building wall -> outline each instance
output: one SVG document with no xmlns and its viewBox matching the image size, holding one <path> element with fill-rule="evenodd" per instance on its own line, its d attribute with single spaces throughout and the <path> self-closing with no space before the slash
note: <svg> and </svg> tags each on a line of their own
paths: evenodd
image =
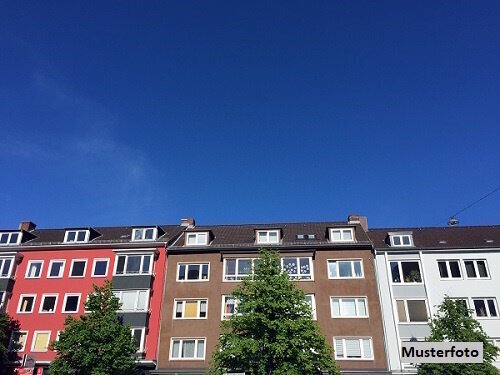
<svg viewBox="0 0 500 375">
<path fill-rule="evenodd" d="M 221 256 L 218 252 L 199 254 L 181 254 L 177 253 L 169 253 L 168 259 L 165 294 L 160 335 L 159 370 L 202 370 L 209 366 L 212 353 L 219 337 L 219 326 L 221 321 L 222 295 L 230 295 L 237 282 L 223 282 L 223 257 L 234 258 L 256 257 L 257 253 L 245 254 L 234 254 Z M 375 278 L 373 257 L 370 249 L 362 250 L 336 251 L 330 250 L 306 251 L 302 253 L 293 252 L 293 256 L 314 256 L 313 263 L 314 281 L 297 281 L 296 284 L 306 292 L 315 294 L 317 318 L 329 345 L 333 345 L 333 336 L 367 336 L 372 337 L 374 360 L 337 360 L 340 368 L 346 370 L 384 370 L 386 365 L 381 314 Z M 366 296 L 368 301 L 369 318 L 331 318 L 330 296 Z M 206 351 L 205 360 L 169 360 L 171 337 L 206 338 Z M 329 280 L 327 259 L 345 259 L 362 259 L 365 278 L 354 280 Z M 208 313 L 206 319 L 198 319 L 181 320 L 173 319 L 175 298 L 208 298 Z M 176 281 L 178 262 L 210 262 L 210 276 L 208 281 L 184 282 Z M 281 250 L 281 256 L 287 256 L 286 250 Z"/>
</svg>

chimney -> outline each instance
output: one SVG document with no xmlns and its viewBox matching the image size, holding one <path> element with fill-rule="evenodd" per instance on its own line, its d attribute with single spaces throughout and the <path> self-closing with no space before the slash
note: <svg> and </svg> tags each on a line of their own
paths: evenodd
<svg viewBox="0 0 500 375">
<path fill-rule="evenodd" d="M 193 228 L 195 225 L 195 219 L 193 218 L 185 218 L 181 219 L 181 226 L 188 228 Z"/>
<path fill-rule="evenodd" d="M 367 218 L 366 216 L 354 215 L 349 215 L 348 218 L 348 224 L 360 224 L 361 226 L 364 230 L 366 232 L 368 231 Z"/>
<path fill-rule="evenodd" d="M 30 221 L 22 221 L 19 225 L 19 229 L 21 230 L 28 231 L 28 232 L 33 230 L 36 228 L 36 224 Z"/>
</svg>

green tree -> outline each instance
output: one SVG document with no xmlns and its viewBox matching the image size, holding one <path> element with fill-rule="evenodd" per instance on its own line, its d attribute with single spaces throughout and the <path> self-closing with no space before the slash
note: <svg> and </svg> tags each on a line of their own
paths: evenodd
<svg viewBox="0 0 500 375">
<path fill-rule="evenodd" d="M 425 340 L 431 342 L 441 342 L 445 341 L 460 342 L 483 342 L 483 363 L 477 364 L 439 364 L 429 363 L 420 365 L 419 370 L 419 375 L 425 375 L 429 374 L 436 375 L 469 375 L 498 374 L 499 372 L 491 363 L 499 353 L 499 349 L 487 341 L 488 337 L 482 328 L 479 322 L 473 318 L 464 301 L 451 299 L 446 295 L 444 300 L 438 307 L 438 311 L 430 321 L 431 335 Z"/>
<path fill-rule="evenodd" d="M 20 347 L 20 345 L 15 343 L 10 343 L 13 332 L 18 331 L 20 326 L 18 321 L 11 318 L 6 312 L 0 311 L 0 374 L 4 375 L 11 374 L 15 371 L 13 366 L 8 366 L 8 363 L 15 360 L 18 360 L 19 358 L 16 352 Z M 9 346 L 12 345 L 10 348 L 12 352 L 9 352 Z"/>
<path fill-rule="evenodd" d="M 129 326 L 123 325 L 121 319 L 117 313 L 120 307 L 120 302 L 113 294 L 109 280 L 101 287 L 94 285 L 94 289 L 85 305 L 88 315 L 83 315 L 78 319 L 68 316 L 65 322 L 64 329 L 60 334 L 59 340 L 51 343 L 51 348 L 57 352 L 57 356 L 50 366 L 50 374 L 61 375 L 123 375 L 134 374 L 135 368 L 135 362 L 133 355 L 136 351 Z"/>
<path fill-rule="evenodd" d="M 254 267 L 254 277 L 245 279 L 231 294 L 239 303 L 237 309 L 242 314 L 233 314 L 229 320 L 221 322 L 221 336 L 214 352 L 210 373 L 215 374 L 224 374 L 227 370 L 242 371 L 254 375 L 272 374 L 277 375 L 296 375 L 320 374 L 324 371 L 330 374 L 339 374 L 333 355 L 333 349 L 326 342 L 317 323 L 313 321 L 311 308 L 305 299 L 305 293 L 296 287 L 287 274 L 281 271 L 279 253 L 262 249 Z"/>
</svg>

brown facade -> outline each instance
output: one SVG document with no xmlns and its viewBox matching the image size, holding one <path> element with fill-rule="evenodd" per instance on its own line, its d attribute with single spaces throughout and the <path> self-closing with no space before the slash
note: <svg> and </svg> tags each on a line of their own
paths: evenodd
<svg viewBox="0 0 500 375">
<path fill-rule="evenodd" d="M 192 249 L 184 245 L 183 237 L 168 252 L 166 286 L 163 305 L 160 338 L 159 358 L 157 372 L 173 372 L 177 370 L 204 370 L 209 367 L 212 353 L 219 337 L 219 326 L 222 318 L 223 296 L 230 295 L 237 282 L 223 281 L 223 267 L 225 258 L 248 258 L 257 256 L 258 247 L 227 246 Z M 296 281 L 297 285 L 307 293 L 315 296 L 317 320 L 329 345 L 333 345 L 333 337 L 372 337 L 373 360 L 336 360 L 341 370 L 353 370 L 382 371 L 386 370 L 386 360 L 381 313 L 376 283 L 371 245 L 358 243 L 352 246 L 325 246 L 325 244 L 310 247 L 289 245 L 284 243 L 277 247 L 282 257 L 291 256 L 312 257 L 313 281 Z M 330 300 L 331 296 L 344 297 L 366 297 L 368 305 L 368 318 L 331 318 Z M 170 360 L 171 338 L 206 338 L 206 352 L 204 360 Z M 363 278 L 355 279 L 328 279 L 328 259 L 361 259 L 363 267 Z M 208 300 L 207 317 L 203 319 L 174 319 L 174 299 L 199 298 Z M 191 281 L 177 281 L 178 263 L 210 262 L 209 280 Z M 359 224 L 355 232 L 363 231 Z"/>
</svg>

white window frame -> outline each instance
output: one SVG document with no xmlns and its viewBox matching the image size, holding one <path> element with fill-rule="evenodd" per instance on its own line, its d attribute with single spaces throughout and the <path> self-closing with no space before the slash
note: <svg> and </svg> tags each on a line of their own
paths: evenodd
<svg viewBox="0 0 500 375">
<path fill-rule="evenodd" d="M 135 292 L 134 309 L 130 310 L 123 310 L 121 305 L 119 312 L 125 312 L 123 313 L 130 312 L 148 312 L 149 310 L 150 294 L 150 289 L 129 289 L 125 290 L 113 290 L 113 293 L 117 293 L 120 295 L 118 296 L 114 295 L 120 300 L 120 303 L 122 303 L 122 297 L 123 293 L 128 293 Z M 146 304 L 144 309 L 138 309 L 139 296 L 140 292 L 146 292 Z"/>
<path fill-rule="evenodd" d="M 340 319 L 362 319 L 369 318 L 369 314 L 368 301 L 367 296 L 330 296 L 330 302 L 331 318 Z M 355 299 L 355 309 L 356 315 L 353 316 L 343 315 L 343 299 Z M 359 315 L 358 306 L 358 300 L 364 300 L 366 315 Z M 339 299 L 340 316 L 335 316 L 334 314 L 333 303 L 334 299 Z"/>
<path fill-rule="evenodd" d="M 126 276 L 147 275 L 152 275 L 153 273 L 154 253 L 150 252 L 144 253 L 132 252 L 134 253 L 117 253 L 115 257 L 114 267 L 113 272 L 113 276 Z M 128 260 L 130 256 L 141 256 L 140 271 L 139 273 L 127 273 L 127 268 Z M 120 256 L 125 256 L 125 261 L 124 266 L 123 273 L 117 274 L 118 260 Z M 147 272 L 143 272 L 142 270 L 144 262 L 144 257 L 149 256 L 150 258 L 149 270 Z"/>
<path fill-rule="evenodd" d="M 25 275 L 25 279 L 40 279 L 43 271 L 44 260 L 29 260 L 27 266 Z M 37 276 L 28 276 L 30 269 L 31 264 L 33 264 L 34 263 L 41 263 L 39 275 Z"/>
<path fill-rule="evenodd" d="M 91 277 L 94 277 L 98 278 L 103 277 L 103 278 L 107 277 L 109 269 L 110 258 L 94 258 L 93 262 L 92 269 Z M 95 275 L 95 271 L 96 263 L 100 261 L 106 261 L 106 270 L 104 275 Z"/>
<path fill-rule="evenodd" d="M 256 230 L 256 244 L 280 244 L 281 242 L 280 230 L 278 229 L 267 230 L 265 229 L 259 229 L 261 230 Z M 270 233 L 276 233 L 277 241 L 275 242 L 270 242 L 269 239 Z M 262 241 L 261 242 L 259 234 L 262 233 L 266 233 L 266 236 L 267 240 Z"/>
<path fill-rule="evenodd" d="M 300 273 L 297 274 L 297 277 L 310 275 L 310 279 L 300 278 L 295 278 L 296 276 L 289 275 L 290 280 L 297 281 L 314 281 L 314 270 L 312 257 L 308 256 L 283 256 L 281 259 L 281 266 L 282 272 L 286 272 L 283 265 L 284 263 L 284 259 L 293 259 L 297 260 L 298 269 L 296 270 Z M 311 273 L 302 275 L 299 270 L 300 268 L 300 259 L 309 259 L 309 264 L 310 272 Z"/>
<path fill-rule="evenodd" d="M 498 305 L 497 300 L 495 297 L 473 297 L 472 300 L 472 307 L 473 313 L 476 318 L 476 319 L 487 320 L 496 320 L 500 319 L 500 313 L 498 309 Z M 474 301 L 478 300 L 482 300 L 485 304 L 486 309 L 487 313 L 487 316 L 483 317 L 484 316 L 478 316 L 476 310 L 474 302 Z M 490 308 L 487 302 L 489 300 L 493 300 L 494 305 L 496 310 L 497 316 L 491 316 Z"/>
<path fill-rule="evenodd" d="M 244 257 L 240 258 L 224 258 L 223 263 L 223 282 L 239 282 L 245 278 L 248 277 L 253 277 L 254 273 L 255 260 L 260 258 L 253 258 Z M 239 275 L 238 272 L 238 264 L 239 260 L 250 260 L 252 264 L 251 273 L 247 275 Z M 227 260 L 235 260 L 236 262 L 235 269 L 235 273 L 234 277 L 237 279 L 234 280 L 229 280 L 227 279 L 228 275 L 226 273 L 226 264 Z M 230 277 L 233 277 L 231 274 Z"/>
<path fill-rule="evenodd" d="M 208 298 L 174 298 L 173 315 L 173 320 L 202 320 L 208 318 Z M 184 317 L 185 313 L 186 302 L 197 302 L 197 317 Z M 205 317 L 200 317 L 201 309 L 201 305 L 202 301 L 206 303 L 206 312 Z M 182 317 L 176 317 L 177 307 L 177 303 L 182 303 Z"/>
<path fill-rule="evenodd" d="M 0 259 L 0 278 L 10 278 L 12 273 L 13 268 L 15 259 L 15 257 L 11 256 L 1 256 Z M 2 276 L 2 272 L 4 267 L 5 267 L 5 262 L 6 260 L 10 260 L 11 261 L 7 272 L 7 276 Z"/>
<path fill-rule="evenodd" d="M 209 232 L 186 232 L 185 246 L 205 246 L 209 244 Z M 189 237 L 194 237 L 195 239 L 195 243 L 189 243 Z M 206 237 L 204 242 L 199 242 L 200 237 L 202 237 L 202 235 Z"/>
<path fill-rule="evenodd" d="M 25 333 L 26 334 L 26 338 L 22 347 L 15 351 L 16 352 L 23 352 L 25 351 L 28 338 L 29 331 L 27 330 L 17 330 L 19 331 L 14 331 L 12 332 L 9 344 L 9 346 L 8 350 L 11 352 L 13 351 L 14 341 L 14 336 L 16 333 L 23 334 Z"/>
<path fill-rule="evenodd" d="M 68 277 L 71 278 L 85 278 L 86 276 L 86 272 L 88 264 L 88 259 L 72 259 L 69 273 Z M 83 275 L 81 276 L 72 276 L 73 269 L 75 261 L 76 262 L 83 262 L 81 261 L 85 261 L 85 265 Z"/>
<path fill-rule="evenodd" d="M 311 302 L 312 316 L 312 320 L 317 320 L 317 314 L 316 305 L 315 294 L 311 293 L 307 293 L 305 297 L 311 297 Z"/>
<path fill-rule="evenodd" d="M 178 262 L 177 264 L 176 277 L 176 281 L 179 282 L 206 282 L 210 281 L 210 262 Z M 200 266 L 199 279 L 187 279 L 188 269 L 189 264 L 190 265 L 198 265 Z M 182 265 L 186 266 L 185 269 L 185 277 L 184 281 L 179 279 L 179 274 L 180 266 Z M 208 272 L 206 280 L 202 278 L 202 266 L 204 265 L 208 265 Z"/>
<path fill-rule="evenodd" d="M 66 230 L 63 243 L 85 243 L 89 241 L 90 234 L 90 230 L 81 230 L 75 229 L 77 230 Z M 84 240 L 80 241 L 79 242 L 78 237 L 79 233 L 81 233 L 83 232 L 85 233 L 85 237 Z M 68 239 L 70 233 L 75 233 L 75 239 L 71 241 L 69 240 Z"/>
<path fill-rule="evenodd" d="M 52 279 L 62 278 L 64 276 L 64 272 L 66 263 L 66 260 L 64 259 L 51 259 L 49 262 L 49 264 L 47 272 L 47 278 Z M 51 270 L 53 263 L 62 263 L 61 271 L 59 276 L 50 276 Z"/>
<path fill-rule="evenodd" d="M 396 319 L 396 323 L 398 324 L 427 325 L 430 319 L 431 319 L 431 315 L 428 302 L 426 298 L 421 298 L 417 297 L 413 298 L 401 298 L 397 297 L 399 298 L 394 298 L 393 303 L 394 314 Z M 422 322 L 423 321 L 410 321 L 408 305 L 408 301 L 424 301 L 427 314 L 427 320 Z M 404 303 L 406 319 L 408 321 L 399 321 L 399 315 L 397 305 L 397 301 L 403 301 Z"/>
<path fill-rule="evenodd" d="M 52 331 L 48 330 L 35 330 L 33 334 L 31 346 L 31 352 L 38 353 L 43 353 L 48 351 L 49 350 L 48 347 L 50 344 L 50 339 Z M 48 333 L 48 335 L 47 346 L 45 350 L 35 350 L 35 346 L 36 340 L 38 334 L 45 334 Z"/>
<path fill-rule="evenodd" d="M 59 294 L 57 293 L 49 293 L 45 294 L 42 294 L 41 301 L 39 309 L 39 314 L 53 314 L 56 312 L 59 296 Z M 55 303 L 54 304 L 54 308 L 52 312 L 44 311 L 42 311 L 44 301 L 46 297 L 56 297 Z"/>
<path fill-rule="evenodd" d="M 158 232 L 158 228 L 154 227 L 143 227 L 139 228 L 133 228 L 132 232 L 132 236 L 131 241 L 136 242 L 140 242 L 155 241 L 157 238 Z M 153 232 L 153 238 L 151 239 L 144 239 L 146 238 L 140 239 L 135 239 L 135 233 L 138 231 L 142 231 L 144 237 L 144 235 L 147 230 L 151 230 L 152 228 Z"/>
<path fill-rule="evenodd" d="M 364 270 L 363 259 L 361 258 L 341 258 L 339 259 L 327 259 L 327 269 L 328 279 L 363 279 L 364 277 Z M 351 272 L 353 276 L 348 277 L 342 276 L 340 276 L 339 268 L 339 262 L 350 262 L 351 264 Z M 334 277 L 330 275 L 330 262 L 336 262 L 337 275 L 339 275 L 339 276 Z M 358 261 L 360 262 L 361 270 L 361 276 L 356 276 L 354 265 L 354 262 L 356 262 Z"/>
<path fill-rule="evenodd" d="M 373 341 L 372 337 L 347 336 L 347 337 L 341 336 L 343 337 L 333 337 L 333 348 L 336 349 L 336 340 L 342 340 L 343 349 L 344 357 L 337 357 L 337 352 L 338 351 L 334 350 L 335 356 L 335 360 L 363 361 L 374 360 L 374 354 Z M 347 357 L 346 340 L 360 340 L 361 358 L 357 358 Z M 369 340 L 370 344 L 371 353 L 371 357 L 364 357 L 364 348 L 362 340 Z"/>
<path fill-rule="evenodd" d="M 145 353 L 145 348 L 146 332 L 146 328 L 144 327 L 131 327 L 131 332 L 132 338 L 134 338 L 135 340 L 134 331 L 139 330 L 141 331 L 141 340 L 139 350 L 138 349 L 136 353 Z"/>
<path fill-rule="evenodd" d="M 231 295 L 222 295 L 221 314 L 221 320 L 228 320 L 229 318 L 235 314 L 237 315 L 241 315 L 243 313 L 238 312 L 237 309 L 238 305 L 240 302 L 238 299 Z M 235 303 L 234 304 L 235 313 L 231 314 L 229 313 L 225 313 L 226 302 L 226 298 L 230 298 L 234 299 Z"/>
<path fill-rule="evenodd" d="M 388 260 L 388 268 L 390 281 L 392 285 L 419 285 L 423 284 L 423 278 L 422 267 L 420 259 L 409 259 L 395 260 L 392 259 Z M 402 263 L 405 262 L 414 262 L 418 263 L 420 276 L 421 280 L 420 282 L 413 282 L 409 281 L 409 282 L 404 281 L 404 277 L 402 269 Z M 393 280 L 391 264 L 392 262 L 396 262 L 398 263 L 398 267 L 399 273 L 401 280 L 400 282 L 394 282 Z"/>
<path fill-rule="evenodd" d="M 464 276 L 463 268 L 460 260 L 458 259 L 437 259 L 436 261 L 437 263 L 440 280 L 446 281 L 455 280 L 463 280 Z M 460 277 L 452 277 L 450 262 L 457 262 L 460 272 Z M 446 264 L 446 268 L 448 273 L 448 277 L 442 277 L 439 268 L 439 262 L 443 262 Z"/>
<path fill-rule="evenodd" d="M 0 246 L 15 246 L 20 244 L 22 239 L 22 232 L 20 231 L 16 231 L 12 232 L 0 232 L 0 237 L 6 234 L 8 235 L 8 238 L 6 243 L 1 243 Z M 13 243 L 10 243 L 11 239 L 14 234 L 18 234 L 17 241 Z"/>
<path fill-rule="evenodd" d="M 329 238 L 331 243 L 351 243 L 355 242 L 354 232 L 354 228 L 344 227 L 342 228 L 329 228 Z M 333 240 L 333 232 L 338 232 L 336 231 L 340 232 L 340 240 Z M 344 231 L 349 231 L 351 235 L 351 239 L 345 239 L 344 236 Z"/>
<path fill-rule="evenodd" d="M 21 294 L 19 297 L 19 299 L 17 309 L 17 314 L 30 314 L 34 312 L 35 310 L 35 306 L 37 298 L 37 294 Z M 22 302 L 24 297 L 33 297 L 33 302 L 31 311 L 21 311 Z"/>
<path fill-rule="evenodd" d="M 77 314 L 80 309 L 81 299 L 81 293 L 65 293 L 63 303 L 61 309 L 61 313 L 68 314 Z M 78 297 L 77 310 L 75 311 L 65 311 L 65 309 L 68 297 Z"/>
<path fill-rule="evenodd" d="M 186 361 L 186 360 L 190 361 L 199 360 L 205 360 L 207 341 L 206 337 L 172 337 L 170 342 L 169 359 L 172 360 Z M 195 357 L 193 358 L 174 358 L 173 355 L 173 345 L 174 341 L 179 341 L 179 348 L 180 352 L 178 353 L 182 353 L 182 345 L 183 341 L 191 341 L 194 340 L 195 342 Z M 204 348 L 203 355 L 202 357 L 198 357 L 198 342 L 201 340 L 205 341 L 204 342 Z"/>
<path fill-rule="evenodd" d="M 475 280 L 487 280 L 491 279 L 491 276 L 487 260 L 483 258 L 479 259 L 472 259 L 468 258 L 470 259 L 463 259 L 463 262 L 464 276 L 466 279 Z M 467 268 L 466 270 L 465 262 L 473 262 L 474 269 L 476 274 L 476 277 L 469 277 L 467 273 Z M 480 277 L 479 274 L 479 270 L 477 264 L 478 260 L 484 262 L 487 273 L 487 277 Z"/>
<path fill-rule="evenodd" d="M 389 234 L 390 242 L 390 246 L 393 247 L 414 247 L 413 236 L 411 233 L 391 233 L 393 234 Z M 409 239 L 409 244 L 403 244 L 403 237 L 408 237 Z M 396 238 L 396 237 L 400 239 L 400 243 L 401 244 L 397 245 L 394 243 L 394 238 Z"/>
</svg>

